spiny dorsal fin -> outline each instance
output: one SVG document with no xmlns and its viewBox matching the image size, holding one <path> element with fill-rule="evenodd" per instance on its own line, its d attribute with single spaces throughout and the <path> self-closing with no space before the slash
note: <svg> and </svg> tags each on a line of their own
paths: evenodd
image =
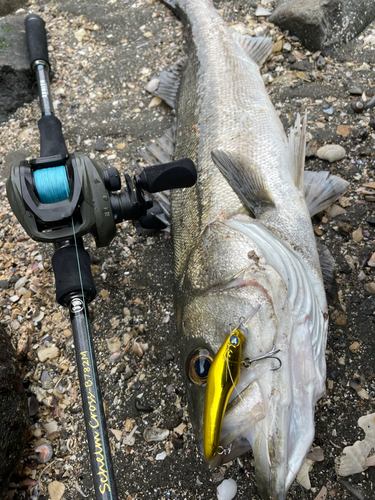
<svg viewBox="0 0 375 500">
<path fill-rule="evenodd" d="M 241 200 L 252 212 L 256 213 L 256 207 L 261 202 L 265 202 L 273 205 L 273 201 L 262 178 L 255 168 L 251 168 L 243 161 L 232 153 L 217 149 L 210 152 L 212 160 Z"/>
<path fill-rule="evenodd" d="M 347 191 L 349 184 L 347 181 L 334 175 L 328 177 L 330 172 L 324 171 L 314 172 L 304 171 L 304 192 L 305 198 L 311 217 L 326 208 L 332 203 L 338 199 Z"/>
<path fill-rule="evenodd" d="M 273 47 L 273 43 L 271 38 L 261 37 L 254 37 L 234 32 L 231 36 L 239 43 L 249 56 L 252 59 L 261 67 L 267 59 L 272 52 Z"/>
<path fill-rule="evenodd" d="M 183 57 L 176 63 L 160 73 L 158 77 L 159 83 L 157 89 L 151 92 L 154 95 L 160 98 L 166 102 L 171 108 L 175 108 L 177 103 L 177 96 L 182 74 L 185 68 L 187 61 L 187 57 Z"/>
<path fill-rule="evenodd" d="M 302 191 L 304 180 L 303 182 L 304 174 L 305 159 L 306 137 L 307 112 L 305 114 L 301 125 L 301 116 L 298 114 L 294 125 L 289 132 L 289 143 L 290 165 L 290 172 L 295 184 L 298 189 Z"/>
</svg>

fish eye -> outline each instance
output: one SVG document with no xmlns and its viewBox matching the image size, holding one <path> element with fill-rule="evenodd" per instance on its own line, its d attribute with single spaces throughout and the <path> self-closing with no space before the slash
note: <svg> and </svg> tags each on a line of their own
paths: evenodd
<svg viewBox="0 0 375 500">
<path fill-rule="evenodd" d="M 187 372 L 190 380 L 193 384 L 197 386 L 201 386 L 205 384 L 207 380 L 209 370 L 211 365 L 213 361 L 213 357 L 210 352 L 206 349 L 200 347 L 191 352 L 187 360 Z"/>
</svg>

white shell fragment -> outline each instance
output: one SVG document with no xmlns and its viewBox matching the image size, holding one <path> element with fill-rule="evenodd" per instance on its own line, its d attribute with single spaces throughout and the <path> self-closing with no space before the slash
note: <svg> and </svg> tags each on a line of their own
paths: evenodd
<svg viewBox="0 0 375 500">
<path fill-rule="evenodd" d="M 137 342 L 139 341 L 137 340 L 133 340 L 133 344 L 132 349 L 135 354 L 139 357 L 143 357 L 144 354 L 148 348 L 148 343 Z"/>
<path fill-rule="evenodd" d="M 317 153 L 316 153 L 319 158 L 325 160 L 329 161 L 330 163 L 333 162 L 338 161 L 342 159 L 346 156 L 346 152 L 344 148 L 342 146 L 335 144 L 328 144 L 318 149 Z"/>
<path fill-rule="evenodd" d="M 358 422 L 358 426 L 362 428 L 366 435 L 365 439 L 361 441 L 356 441 L 353 446 L 345 447 L 340 456 L 335 459 L 335 465 L 336 473 L 341 476 L 346 476 L 362 472 L 369 467 L 367 459 L 375 447 L 375 413 L 373 413 L 359 418 Z"/>
<path fill-rule="evenodd" d="M 154 441 L 162 441 L 168 438 L 169 436 L 169 430 L 167 429 L 161 429 L 154 427 L 146 427 L 143 434 L 144 439 L 149 442 Z"/>
<path fill-rule="evenodd" d="M 270 16 L 272 13 L 265 8 L 261 6 L 258 6 L 255 12 L 255 16 L 260 17 Z"/>
<path fill-rule="evenodd" d="M 231 478 L 223 481 L 222 482 L 217 488 L 217 499 L 220 500 L 232 500 L 235 496 L 237 492 L 237 483 Z"/>
<path fill-rule="evenodd" d="M 65 486 L 62 482 L 56 481 L 52 481 L 48 486 L 48 490 L 51 500 L 59 500 L 63 497 L 65 490 Z"/>
</svg>

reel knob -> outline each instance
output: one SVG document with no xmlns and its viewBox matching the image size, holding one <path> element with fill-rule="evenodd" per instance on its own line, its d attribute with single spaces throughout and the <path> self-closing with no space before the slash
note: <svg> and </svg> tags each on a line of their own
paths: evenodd
<svg viewBox="0 0 375 500">
<path fill-rule="evenodd" d="M 117 191 L 121 189 L 121 180 L 120 175 L 118 171 L 115 167 L 111 167 L 103 171 L 103 177 L 105 188 L 109 191 Z"/>
</svg>

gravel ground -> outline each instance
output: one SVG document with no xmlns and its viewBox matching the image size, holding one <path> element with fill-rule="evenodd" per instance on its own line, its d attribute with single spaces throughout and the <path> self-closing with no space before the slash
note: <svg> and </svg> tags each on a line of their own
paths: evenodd
<svg viewBox="0 0 375 500">
<path fill-rule="evenodd" d="M 328 170 L 350 181 L 350 190 L 334 207 L 316 216 L 313 222 L 318 241 L 327 245 L 337 262 L 336 289 L 330 299 L 331 326 L 327 349 L 327 393 L 317 405 L 316 418 L 315 461 L 310 474 L 311 490 L 294 482 L 287 499 L 343 498 L 373 498 L 374 467 L 345 479 L 347 485 L 338 482 L 334 464 L 344 447 L 365 436 L 357 425 L 358 417 L 374 412 L 374 353 L 375 287 L 371 256 L 374 251 L 374 143 L 375 135 L 372 109 L 360 114 L 353 113 L 351 101 L 367 101 L 374 96 L 375 26 L 368 28 L 357 40 L 336 50 L 329 58 L 310 53 L 263 18 L 256 19 L 251 2 L 219 0 L 214 3 L 228 23 L 243 23 L 242 27 L 259 34 L 268 34 L 276 41 L 275 51 L 262 72 L 272 99 L 286 128 L 290 127 L 297 112 L 307 109 L 309 138 L 307 170 Z M 120 499 L 170 498 L 207 500 L 216 498 L 216 488 L 223 478 L 233 478 L 238 484 L 237 499 L 258 499 L 251 453 L 213 472 L 206 471 L 196 447 L 188 414 L 173 311 L 172 240 L 168 234 L 138 233 L 130 222 L 119 225 L 117 237 L 108 248 L 96 249 L 89 236 L 85 244 L 91 255 L 98 296 L 90 306 L 97 361 L 108 414 L 108 424 Z M 128 171 L 132 158 L 140 158 L 136 150 L 168 128 L 174 116 L 165 104 L 157 104 L 145 89 L 151 77 L 177 60 L 185 51 L 183 26 L 159 0 L 113 0 L 96 2 L 63 0 L 49 3 L 31 1 L 26 10 L 40 14 L 47 23 L 50 58 L 53 70 L 52 92 L 70 152 L 82 151 L 105 167 L 115 166 L 122 172 Z M 29 441 L 22 461 L 12 479 L 10 498 L 58 498 L 47 487 L 54 480 L 66 499 L 94 498 L 87 451 L 73 344 L 67 311 L 55 303 L 50 247 L 31 241 L 12 215 L 6 197 L 4 183 L 11 165 L 23 158 L 38 156 L 39 141 L 37 123 L 40 113 L 37 101 L 22 107 L 0 128 L 1 189 L 0 224 L 2 239 L 0 243 L 0 320 L 6 324 L 23 365 L 25 384 L 32 406 Z M 347 152 L 344 159 L 331 163 L 316 157 L 316 149 L 326 143 L 341 144 Z M 144 428 L 151 426 L 171 431 L 162 442 L 146 442 L 143 436 Z M 37 462 L 35 448 L 44 443 L 52 445 L 53 457 L 46 463 Z M 136 410 L 136 401 L 155 410 L 149 413 Z"/>
</svg>

